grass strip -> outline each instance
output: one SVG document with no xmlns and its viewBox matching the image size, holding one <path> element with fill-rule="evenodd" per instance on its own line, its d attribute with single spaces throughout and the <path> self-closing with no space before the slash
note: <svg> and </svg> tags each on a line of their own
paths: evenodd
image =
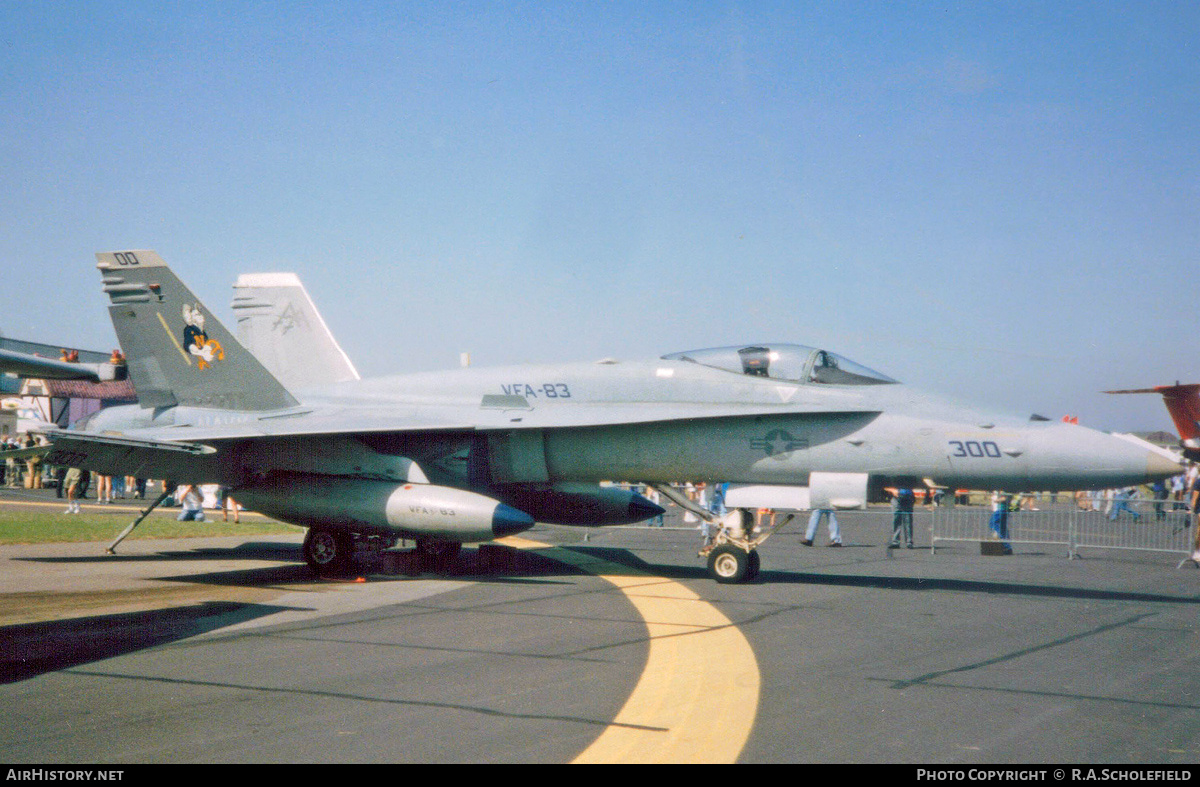
<svg viewBox="0 0 1200 787">
<path fill-rule="evenodd" d="M 0 507 L 0 544 L 20 544 L 110 541 L 141 513 L 139 509 L 125 507 L 93 511 L 85 504 L 80 514 L 65 514 L 65 501 L 61 506 L 49 504 L 10 506 Z M 159 539 L 233 536 L 302 534 L 305 529 L 243 512 L 241 523 L 222 522 L 219 510 L 214 517 L 206 511 L 206 522 L 178 522 L 178 508 L 155 511 L 132 532 L 129 539 Z"/>
</svg>

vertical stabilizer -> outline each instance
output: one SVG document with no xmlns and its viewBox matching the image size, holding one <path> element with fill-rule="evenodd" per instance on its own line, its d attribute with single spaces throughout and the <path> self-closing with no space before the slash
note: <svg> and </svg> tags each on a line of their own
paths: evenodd
<svg viewBox="0 0 1200 787">
<path fill-rule="evenodd" d="M 143 407 L 167 407 L 175 404 L 222 409 L 260 411 L 285 408 L 298 404 L 288 391 L 259 361 L 240 344 L 152 250 L 135 250 L 96 254 L 106 293 L 110 296 L 110 316 L 128 364 L 129 375 Z"/>
<path fill-rule="evenodd" d="M 359 374 L 332 334 L 298 277 L 292 273 L 253 273 L 240 275 L 234 286 L 233 306 L 238 325 L 238 338 L 284 385 L 293 390 L 360 379 Z"/>
<path fill-rule="evenodd" d="M 1176 426 L 1183 444 L 1189 448 L 1200 448 L 1200 392 L 1200 384 L 1185 384 L 1187 385 L 1161 386 L 1156 390 L 1162 394 L 1166 406 Z"/>
</svg>

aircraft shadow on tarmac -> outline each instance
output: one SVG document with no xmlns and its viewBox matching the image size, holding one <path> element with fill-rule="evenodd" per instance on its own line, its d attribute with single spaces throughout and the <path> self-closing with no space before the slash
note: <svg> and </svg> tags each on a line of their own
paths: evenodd
<svg viewBox="0 0 1200 787">
<path fill-rule="evenodd" d="M 1173 596 L 1160 594 L 1037 585 L 976 580 L 814 573 L 764 569 L 751 584 L 780 584 L 829 585 L 909 591 L 943 591 L 1067 598 L 1089 600 L 1132 601 L 1183 604 L 1200 604 L 1200 597 Z M 658 565 L 646 563 L 628 551 L 618 548 L 588 548 L 586 552 L 652 575 L 677 580 L 710 580 L 709 574 L 703 566 Z"/>
<path fill-rule="evenodd" d="M 356 571 L 343 576 L 318 578 L 302 563 L 276 567 L 227 572 L 207 572 L 163 578 L 172 581 L 217 585 L 254 586 L 298 584 L 311 585 L 315 582 L 342 582 L 362 580 L 367 583 L 406 581 L 419 578 L 466 579 L 477 582 L 537 584 L 561 584 L 553 578 L 586 575 L 586 571 L 537 554 L 515 549 L 493 547 L 486 552 L 466 548 L 448 565 L 430 565 L 415 551 L 388 552 L 361 557 Z M 303 561 L 298 547 L 279 559 L 291 561 Z M 207 558 L 220 557 L 212 550 L 205 550 Z"/>
<path fill-rule="evenodd" d="M 424 564 L 417 553 L 403 550 L 363 556 L 357 575 L 371 582 L 434 576 L 493 582 L 554 582 L 553 577 L 579 576 L 588 572 L 530 551 L 492 545 L 488 550 L 464 549 L 449 565 L 434 567 Z M 963 579 L 817 573 L 764 569 L 751 584 L 831 585 L 913 591 L 946 591 L 1062 598 L 1192 604 L 1200 604 L 1200 598 L 1157 594 Z M 131 555 L 105 555 L 53 558 L 20 558 L 33 562 L 61 563 L 144 562 L 218 560 L 273 560 L 287 564 L 241 571 L 206 572 L 168 577 L 162 579 L 204 584 L 251 587 L 310 584 L 316 580 L 302 561 L 300 545 L 274 542 L 246 542 L 230 548 L 205 548 Z M 649 563 L 623 548 L 566 546 L 562 548 L 605 559 L 613 566 L 623 566 L 633 571 L 678 580 L 711 580 L 705 567 Z"/>
<path fill-rule="evenodd" d="M 212 547 L 183 550 L 167 550 L 148 553 L 119 553 L 112 555 L 101 553 L 83 556 L 23 558 L 14 558 L 30 562 L 70 564 L 133 562 L 161 562 L 165 560 L 203 560 L 207 559 L 234 560 L 238 559 L 257 560 L 302 561 L 299 544 L 271 542 L 245 542 L 229 548 Z"/>
<path fill-rule="evenodd" d="M 51 672 L 155 647 L 285 611 L 304 611 L 300 607 L 222 600 L 211 600 L 151 610 L 88 616 L 0 627 L 0 684 L 18 682 Z M 158 578 L 163 581 L 252 588 L 309 586 L 318 581 L 302 561 L 299 546 L 274 543 L 246 543 L 229 549 L 209 548 L 149 554 L 61 558 L 26 558 L 31 562 L 88 563 L 118 560 L 128 562 L 249 559 L 289 561 L 285 564 L 238 571 L 207 572 Z M 460 577 L 489 582 L 554 582 L 554 577 L 587 574 L 582 570 L 545 557 L 519 550 L 505 549 L 481 560 L 476 550 L 466 550 L 435 575 L 446 578 Z M 397 576 L 394 552 L 392 561 L 367 562 L 365 575 L 372 582 L 434 575 L 403 557 L 413 553 L 399 553 L 403 576 Z"/>
<path fill-rule="evenodd" d="M 163 581 L 186 582 L 215 585 L 249 587 L 308 585 L 320 581 L 344 581 L 361 577 L 372 583 L 434 576 L 497 582 L 551 582 L 553 577 L 579 576 L 588 573 L 583 570 L 532 552 L 493 545 L 486 550 L 465 549 L 447 566 L 429 566 L 416 551 L 404 550 L 360 555 L 358 571 L 348 575 L 320 580 L 304 563 L 300 545 L 275 542 L 246 542 L 229 548 L 209 547 L 186 550 L 168 550 L 151 553 L 57 557 L 12 558 L 17 561 L 58 564 L 146 563 L 216 561 L 276 561 L 283 564 L 237 571 L 211 571 L 160 577 Z"/>
<path fill-rule="evenodd" d="M 42 674 L 166 644 L 298 607 L 231 601 L 204 601 L 161 609 L 92 616 L 0 627 L 0 684 L 24 681 Z M 753 584 L 830 585 L 908 591 L 938 591 L 1183 604 L 1199 604 L 1200 598 L 1141 593 L 971 580 L 835 574 L 764 570 Z M 287 565 L 163 578 L 172 581 L 228 586 L 261 587 L 315 582 L 307 567 L 299 562 L 299 547 L 275 543 L 247 543 L 228 549 L 211 548 L 140 555 L 36 559 L 40 561 L 65 562 L 228 559 L 237 557 L 289 561 Z M 461 578 L 487 582 L 555 582 L 555 578 L 586 574 L 580 569 L 531 551 L 504 548 L 487 551 L 465 550 L 450 564 L 433 574 L 418 564 L 400 559 L 403 576 Z M 625 566 L 630 572 L 672 579 L 710 581 L 705 567 L 651 564 L 623 548 L 570 546 L 566 549 L 607 561 L 606 574 Z M 371 583 L 396 579 L 396 564 L 364 567 L 385 569 L 385 573 L 363 572 Z"/>
<path fill-rule="evenodd" d="M 46 673 L 158 646 L 295 608 L 262 604 L 218 601 L 207 601 L 198 603 L 156 610 L 83 617 L 0 627 L 0 684 L 19 682 Z"/>
</svg>

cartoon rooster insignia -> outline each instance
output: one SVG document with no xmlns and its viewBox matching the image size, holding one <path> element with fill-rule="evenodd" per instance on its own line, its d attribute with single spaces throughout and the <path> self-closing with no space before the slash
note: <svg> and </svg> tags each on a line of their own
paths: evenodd
<svg viewBox="0 0 1200 787">
<path fill-rule="evenodd" d="M 199 370 L 207 368 L 216 360 L 224 360 L 223 347 L 215 340 L 209 340 L 204 330 L 204 317 L 198 305 L 184 304 L 182 311 L 185 324 L 184 333 L 184 348 L 191 354 L 199 358 L 198 365 Z"/>
</svg>

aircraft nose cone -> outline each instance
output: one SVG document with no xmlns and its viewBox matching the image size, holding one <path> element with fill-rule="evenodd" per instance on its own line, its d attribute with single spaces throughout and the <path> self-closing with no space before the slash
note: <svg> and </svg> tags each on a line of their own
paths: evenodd
<svg viewBox="0 0 1200 787">
<path fill-rule="evenodd" d="M 1186 472 L 1186 468 L 1177 462 L 1157 452 L 1152 451 L 1148 452 L 1147 463 L 1147 474 L 1155 479 L 1163 479 L 1175 476 Z"/>
<path fill-rule="evenodd" d="M 1031 456 L 1030 475 L 1034 486 L 1043 486 L 1048 479 L 1059 489 L 1102 489 L 1145 484 L 1177 475 L 1185 471 L 1170 452 L 1129 434 L 1106 433 L 1071 424 L 1057 424 L 1031 437 L 1029 444 Z"/>
<path fill-rule="evenodd" d="M 497 504 L 492 516 L 492 530 L 497 538 L 522 532 L 531 528 L 535 523 L 533 518 L 527 513 L 504 504 Z"/>
</svg>

